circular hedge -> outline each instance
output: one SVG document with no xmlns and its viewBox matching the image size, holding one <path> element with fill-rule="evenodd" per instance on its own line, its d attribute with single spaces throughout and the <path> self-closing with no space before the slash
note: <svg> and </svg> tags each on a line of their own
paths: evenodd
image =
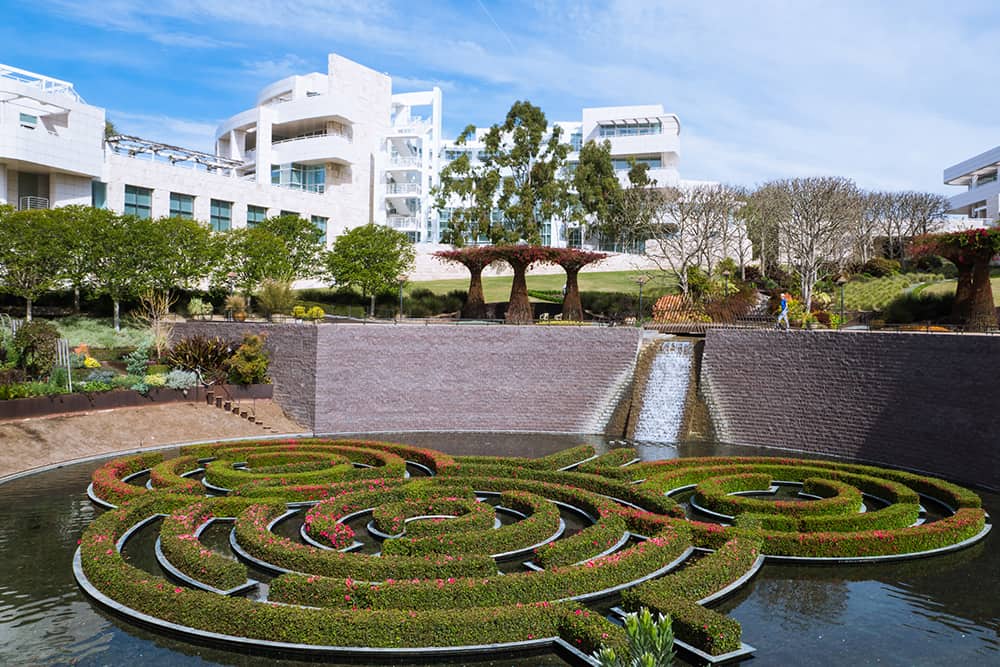
<svg viewBox="0 0 1000 667">
<path fill-rule="evenodd" d="M 638 464 L 631 450 L 614 450 L 599 457 L 586 445 L 538 459 L 451 456 L 432 450 L 385 442 L 305 439 L 184 446 L 179 457 L 166 461 L 153 452 L 111 461 L 94 472 L 90 496 L 112 508 L 87 527 L 76 556 L 76 574 L 85 591 L 102 603 L 143 622 L 224 642 L 327 653 L 452 651 L 456 647 L 486 653 L 556 644 L 588 652 L 623 641 L 623 631 L 587 605 L 619 596 L 626 610 L 645 606 L 672 616 L 677 638 L 715 656 L 741 649 L 740 624 L 703 606 L 749 578 L 767 557 L 842 558 L 896 557 L 965 546 L 990 530 L 977 495 L 947 482 L 904 472 L 836 462 L 757 457 L 679 459 Z M 172 580 L 134 566 L 120 556 L 124 542 L 137 530 L 158 530 L 157 554 Z M 232 554 L 203 543 L 202 532 L 212 523 L 228 530 Z M 674 572 L 696 548 L 712 553 Z M 265 590 L 247 593 L 262 574 L 273 576 Z M 159 528 L 141 526 L 162 514 Z"/>
</svg>

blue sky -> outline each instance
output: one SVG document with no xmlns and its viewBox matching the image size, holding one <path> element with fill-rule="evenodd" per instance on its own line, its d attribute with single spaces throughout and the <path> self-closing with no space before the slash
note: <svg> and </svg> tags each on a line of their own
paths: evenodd
<svg viewBox="0 0 1000 667">
<path fill-rule="evenodd" d="M 578 120 L 581 106 L 661 103 L 681 118 L 681 177 L 752 185 L 771 178 L 824 174 L 853 177 L 862 187 L 956 192 L 940 183 L 942 168 L 1000 144 L 1000 4 L 992 0 L 935 1 L 773 0 L 664 1 L 646 0 L 477 2 L 282 0 L 49 0 L 41 4 L 0 0 L 0 62 L 72 81 L 86 101 L 104 107 L 122 132 L 209 150 L 217 122 L 252 105 L 258 88 L 289 74 L 325 71 L 325 53 L 336 52 L 393 76 L 395 92 L 442 87 L 446 133 L 453 135 L 468 123 L 484 126 L 500 121 L 514 99 L 528 99 L 543 108 L 550 120 Z"/>
</svg>

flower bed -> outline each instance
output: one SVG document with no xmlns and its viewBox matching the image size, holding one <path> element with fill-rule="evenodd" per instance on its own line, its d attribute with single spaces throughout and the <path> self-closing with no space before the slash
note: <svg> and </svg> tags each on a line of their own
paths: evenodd
<svg viewBox="0 0 1000 667">
<path fill-rule="evenodd" d="M 689 544 L 683 532 L 668 529 L 656 537 L 614 554 L 588 561 L 584 565 L 482 578 L 447 578 L 385 581 L 377 585 L 360 584 L 355 581 L 293 574 L 282 575 L 271 582 L 270 599 L 287 603 L 313 606 L 376 609 L 408 609 L 461 608 L 524 604 L 574 597 L 623 585 L 647 575 L 678 557 Z"/>
<path fill-rule="evenodd" d="M 236 504 L 230 499 L 206 501 L 189 505 L 174 512 L 164 519 L 160 532 L 161 551 L 173 566 L 191 578 L 221 590 L 227 590 L 243 584 L 247 579 L 247 569 L 243 564 L 214 552 L 203 545 L 195 534 L 198 528 L 216 516 L 232 516 L 242 506 L 246 506 L 246 500 Z"/>
<path fill-rule="evenodd" d="M 732 516 L 747 512 L 762 514 L 778 514 L 794 517 L 837 515 L 858 512 L 862 505 L 861 492 L 848 484 L 821 478 L 806 478 L 803 483 L 803 492 L 821 496 L 822 500 L 803 501 L 793 500 L 770 500 L 728 495 L 735 492 L 766 489 L 770 486 L 771 476 L 765 473 L 746 473 L 744 474 L 713 477 L 700 482 L 697 488 L 698 499 L 708 509 Z"/>
<path fill-rule="evenodd" d="M 123 502 L 147 494 L 147 488 L 130 484 L 121 479 L 160 463 L 163 459 L 163 454 L 156 452 L 152 452 L 115 459 L 95 470 L 92 476 L 93 492 L 100 499 L 115 505 L 119 505 Z"/>
<path fill-rule="evenodd" d="M 556 452 L 547 456 L 538 458 L 479 456 L 460 456 L 455 458 L 456 463 L 463 467 L 471 465 L 500 465 L 542 470 L 557 470 L 590 458 L 596 453 L 592 445 L 582 445 Z"/>
<path fill-rule="evenodd" d="M 494 524 L 495 514 L 492 506 L 486 503 L 477 502 L 470 490 L 465 498 L 454 496 L 448 496 L 441 498 L 411 499 L 400 502 L 382 504 L 373 511 L 373 523 L 378 530 L 389 535 L 398 535 L 405 531 L 410 538 L 437 536 L 448 533 L 491 530 Z M 455 518 L 428 520 L 407 523 L 407 519 L 420 516 L 441 516 L 449 515 Z"/>
<path fill-rule="evenodd" d="M 200 495 L 204 494 L 204 487 L 199 481 L 180 476 L 183 474 L 198 469 L 200 466 L 196 458 L 192 456 L 183 456 L 158 463 L 150 469 L 150 480 L 154 489 L 159 490 L 168 490 L 172 493 L 180 493 Z"/>
<path fill-rule="evenodd" d="M 536 550 L 535 560 L 546 569 L 571 565 L 593 557 L 611 548 L 618 543 L 626 530 L 625 521 L 618 515 L 604 516 L 596 523 L 567 538 L 546 545 Z"/>
</svg>

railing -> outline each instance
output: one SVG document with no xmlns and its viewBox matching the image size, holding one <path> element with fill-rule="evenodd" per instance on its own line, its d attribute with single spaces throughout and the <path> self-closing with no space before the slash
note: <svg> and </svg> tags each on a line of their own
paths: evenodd
<svg viewBox="0 0 1000 667">
<path fill-rule="evenodd" d="M 306 133 L 286 138 L 274 140 L 272 142 L 272 146 L 309 138 L 329 136 L 338 136 L 343 138 L 349 143 L 353 143 L 351 135 L 345 131 L 318 130 L 313 132 Z"/>
<path fill-rule="evenodd" d="M 19 210 L 42 209 L 49 209 L 49 199 L 44 197 L 30 196 L 26 196 L 19 199 Z"/>
<path fill-rule="evenodd" d="M 390 166 L 395 167 L 415 167 L 419 168 L 421 166 L 421 162 L 420 158 L 414 157 L 395 157 L 390 159 Z"/>
<path fill-rule="evenodd" d="M 418 183 L 390 183 L 386 185 L 386 194 L 421 194 L 421 185 Z"/>
<path fill-rule="evenodd" d="M 82 98 L 75 91 L 72 83 L 14 67 L 0 64 L 0 78 L 6 78 L 35 87 L 46 93 L 62 94 L 67 95 L 79 102 L 83 102 Z"/>
<path fill-rule="evenodd" d="M 405 216 L 391 215 L 387 217 L 387 224 L 394 229 L 419 229 L 420 219 L 415 216 Z"/>
</svg>

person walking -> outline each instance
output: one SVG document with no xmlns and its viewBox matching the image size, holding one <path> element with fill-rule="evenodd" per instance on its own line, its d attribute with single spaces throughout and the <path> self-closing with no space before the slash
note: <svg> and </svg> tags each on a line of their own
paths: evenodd
<svg viewBox="0 0 1000 667">
<path fill-rule="evenodd" d="M 780 296 L 780 306 L 779 313 L 776 324 L 776 328 L 780 328 L 782 321 L 784 321 L 784 328 L 786 332 L 789 330 L 789 321 L 788 316 L 789 302 L 791 298 L 790 294 L 783 292 Z"/>
</svg>

